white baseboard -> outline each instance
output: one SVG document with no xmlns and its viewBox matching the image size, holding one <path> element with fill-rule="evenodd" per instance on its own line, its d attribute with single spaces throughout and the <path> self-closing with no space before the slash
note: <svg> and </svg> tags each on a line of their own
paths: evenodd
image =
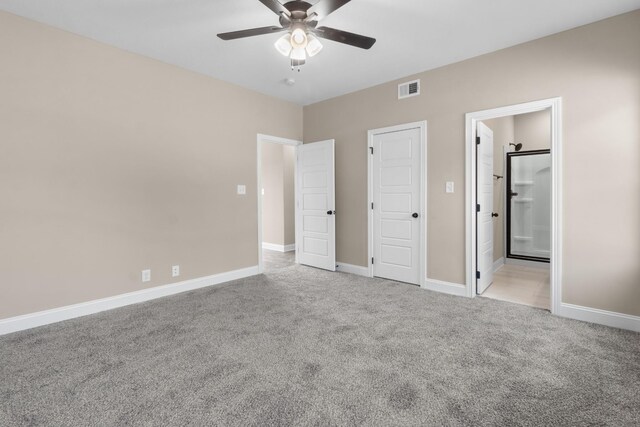
<svg viewBox="0 0 640 427">
<path fill-rule="evenodd" d="M 422 288 L 430 290 L 458 296 L 466 296 L 466 287 L 465 285 L 432 279 L 427 278 Z"/>
<path fill-rule="evenodd" d="M 493 262 L 493 271 L 495 272 L 501 268 L 505 263 L 505 259 L 504 256 Z"/>
<path fill-rule="evenodd" d="M 96 313 L 124 306 L 138 303 L 201 288 L 215 285 L 259 274 L 257 266 L 245 268 L 213 275 L 155 287 L 95 300 L 9 318 L 0 319 L 0 335 L 6 334 Z"/>
<path fill-rule="evenodd" d="M 640 317 L 636 316 L 603 310 L 566 303 L 561 303 L 556 315 L 568 318 L 604 325 L 617 328 L 640 332 Z"/>
<path fill-rule="evenodd" d="M 509 265 L 515 265 L 531 267 L 545 269 L 550 269 L 550 263 L 531 261 L 527 260 L 523 260 L 512 258 L 504 258 L 504 264 Z"/>
<path fill-rule="evenodd" d="M 360 266 L 339 262 L 337 262 L 337 271 L 347 273 L 353 274 L 361 276 L 369 277 L 369 272 L 367 267 Z"/>
<path fill-rule="evenodd" d="M 294 251 L 295 249 L 295 244 L 283 245 L 274 244 L 265 242 L 262 243 L 262 248 L 264 249 L 276 251 L 281 252 L 287 252 Z"/>
</svg>

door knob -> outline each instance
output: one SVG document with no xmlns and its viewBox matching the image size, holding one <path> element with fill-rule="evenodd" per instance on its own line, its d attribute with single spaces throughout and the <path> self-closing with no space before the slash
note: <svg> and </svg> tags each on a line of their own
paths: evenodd
<svg viewBox="0 0 640 427">
<path fill-rule="evenodd" d="M 334 211 L 330 210 L 328 211 L 327 212 L 328 215 L 334 215 L 335 213 L 335 209 Z"/>
<path fill-rule="evenodd" d="M 412 216 L 414 218 L 418 218 L 419 214 L 417 213 L 413 213 Z"/>
<path fill-rule="evenodd" d="M 494 213 L 491 214 L 492 217 L 498 217 L 499 215 L 499 214 L 494 212 Z"/>
</svg>

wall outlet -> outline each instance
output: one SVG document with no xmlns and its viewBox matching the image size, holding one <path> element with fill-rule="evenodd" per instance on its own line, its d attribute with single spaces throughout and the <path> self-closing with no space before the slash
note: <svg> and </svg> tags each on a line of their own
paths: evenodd
<svg viewBox="0 0 640 427">
<path fill-rule="evenodd" d="M 151 270 L 149 269 L 142 271 L 142 282 L 149 282 L 151 279 Z"/>
<path fill-rule="evenodd" d="M 450 182 L 446 182 L 446 193 L 454 193 L 454 182 L 448 181 Z"/>
<path fill-rule="evenodd" d="M 237 188 L 237 194 L 240 195 L 245 195 L 246 193 L 246 186 L 244 185 L 238 185 Z"/>
<path fill-rule="evenodd" d="M 180 267 L 179 265 L 175 265 L 173 266 L 172 267 L 172 277 L 178 277 L 180 274 Z"/>
</svg>

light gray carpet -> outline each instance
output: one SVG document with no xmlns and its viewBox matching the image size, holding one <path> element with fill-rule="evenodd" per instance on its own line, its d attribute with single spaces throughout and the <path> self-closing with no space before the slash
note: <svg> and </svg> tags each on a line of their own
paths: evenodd
<svg viewBox="0 0 640 427">
<path fill-rule="evenodd" d="M 469 299 L 444 295 L 397 283 L 294 266 L 220 287 L 204 289 L 32 330 L 0 337 L 0 425 L 295 425 L 640 425 L 640 334 L 554 317 L 542 310 L 483 298 Z"/>
<path fill-rule="evenodd" d="M 295 265 L 295 251 L 281 252 L 265 249 L 262 250 L 263 260 L 263 267 L 265 272 L 269 273 L 282 268 L 289 267 Z"/>
</svg>

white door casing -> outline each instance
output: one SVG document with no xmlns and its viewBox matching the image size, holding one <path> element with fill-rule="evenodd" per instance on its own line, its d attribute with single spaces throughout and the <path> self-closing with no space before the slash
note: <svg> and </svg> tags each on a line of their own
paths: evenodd
<svg viewBox="0 0 640 427">
<path fill-rule="evenodd" d="M 493 219 L 492 215 L 493 209 L 493 131 L 481 122 L 477 122 L 477 203 L 480 208 L 476 210 L 477 230 L 477 270 L 480 276 L 477 280 L 477 293 L 481 294 L 490 286 L 493 280 Z"/>
<path fill-rule="evenodd" d="M 373 275 L 379 277 L 420 285 L 420 273 L 421 194 L 421 129 L 415 127 L 391 132 L 374 134 L 372 142 L 373 152 L 372 166 L 373 190 L 372 208 L 373 216 Z"/>
<path fill-rule="evenodd" d="M 336 270 L 335 239 L 335 220 L 336 212 L 335 203 L 334 140 L 328 140 L 298 146 L 296 162 L 297 168 L 297 212 L 296 224 L 298 228 L 296 243 L 297 258 L 299 263 L 332 271 Z"/>
</svg>

